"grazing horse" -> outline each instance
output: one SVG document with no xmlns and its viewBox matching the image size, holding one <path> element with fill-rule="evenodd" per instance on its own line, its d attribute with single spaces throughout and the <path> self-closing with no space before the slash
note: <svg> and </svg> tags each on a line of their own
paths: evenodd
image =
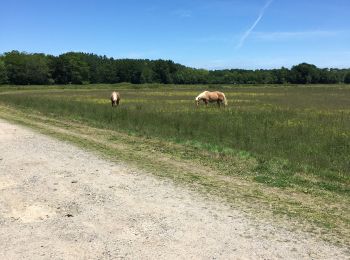
<svg viewBox="0 0 350 260">
<path fill-rule="evenodd" d="M 116 91 L 112 92 L 110 99 L 111 99 L 112 107 L 120 105 L 119 104 L 120 100 L 120 96 L 119 92 L 114 92 Z"/>
<path fill-rule="evenodd" d="M 223 103 L 225 107 L 227 104 L 227 100 L 224 93 L 217 91 L 212 92 L 206 91 L 204 91 L 195 98 L 196 104 L 198 106 L 200 101 L 202 100 L 207 106 L 208 102 L 217 102 L 217 103 L 220 108 L 220 104 Z"/>
</svg>

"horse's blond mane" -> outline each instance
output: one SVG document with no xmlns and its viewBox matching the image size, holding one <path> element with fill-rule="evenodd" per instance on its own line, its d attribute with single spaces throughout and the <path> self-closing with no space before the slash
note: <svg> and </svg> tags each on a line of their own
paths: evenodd
<svg viewBox="0 0 350 260">
<path fill-rule="evenodd" d="M 205 98 L 208 91 L 205 91 L 201 93 L 194 99 L 197 101 L 202 98 Z"/>
<path fill-rule="evenodd" d="M 117 100 L 119 95 L 119 93 L 115 91 L 113 93 L 112 91 L 111 98 L 113 100 Z"/>
</svg>

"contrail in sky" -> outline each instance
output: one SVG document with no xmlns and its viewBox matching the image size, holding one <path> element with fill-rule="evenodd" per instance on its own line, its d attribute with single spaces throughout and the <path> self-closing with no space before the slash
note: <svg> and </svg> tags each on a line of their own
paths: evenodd
<svg viewBox="0 0 350 260">
<path fill-rule="evenodd" d="M 236 49 L 238 49 L 242 47 L 246 39 L 250 34 L 252 31 L 257 25 L 260 21 L 264 15 L 266 10 L 274 0 L 268 0 L 264 6 L 261 10 L 258 17 L 257 18 L 253 24 L 244 34 L 241 38 L 237 46 L 236 45 Z"/>
</svg>

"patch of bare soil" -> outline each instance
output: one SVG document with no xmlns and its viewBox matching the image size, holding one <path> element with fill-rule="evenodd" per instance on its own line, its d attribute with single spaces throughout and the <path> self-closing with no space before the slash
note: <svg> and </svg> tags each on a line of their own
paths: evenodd
<svg viewBox="0 0 350 260">
<path fill-rule="evenodd" d="M 122 164 L 109 162 L 69 144 L 42 135 L 0 119 L 0 259 L 114 259 L 118 258 L 137 259 L 317 259 L 349 259 L 349 252 L 344 249 L 314 238 L 310 235 L 301 231 L 290 232 L 271 223 L 259 222 L 250 218 L 239 209 L 233 209 L 216 201 L 209 201 L 198 194 L 177 186 L 168 181 L 161 180 Z"/>
</svg>

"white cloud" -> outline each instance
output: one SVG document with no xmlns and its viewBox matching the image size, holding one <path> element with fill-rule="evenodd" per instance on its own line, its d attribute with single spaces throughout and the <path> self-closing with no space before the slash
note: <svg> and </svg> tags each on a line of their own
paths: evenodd
<svg viewBox="0 0 350 260">
<path fill-rule="evenodd" d="M 256 32 L 252 33 L 252 35 L 255 39 L 267 41 L 279 41 L 295 39 L 299 39 L 318 38 L 325 38 L 339 36 L 344 34 L 347 32 L 341 31 L 331 31 L 319 30 L 315 30 L 314 31 L 310 31 L 288 32 Z"/>
<path fill-rule="evenodd" d="M 237 46 L 236 45 L 236 49 L 238 49 L 242 47 L 245 41 L 249 36 L 254 29 L 263 17 L 267 9 L 273 1 L 274 0 L 268 0 L 264 6 L 261 10 L 259 15 L 255 21 L 252 25 L 242 36 Z"/>
</svg>

